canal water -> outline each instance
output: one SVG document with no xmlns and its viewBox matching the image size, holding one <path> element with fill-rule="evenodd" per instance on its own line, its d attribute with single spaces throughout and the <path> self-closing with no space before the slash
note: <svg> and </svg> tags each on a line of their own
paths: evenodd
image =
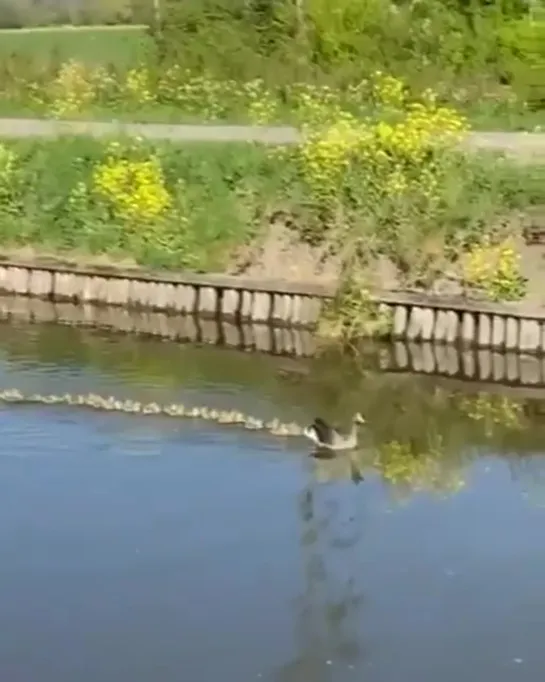
<svg viewBox="0 0 545 682">
<path fill-rule="evenodd" d="M 352 682 L 485 682 L 538 681 L 545 666 L 545 470 L 541 402 L 519 395 L 486 394 L 476 388 L 460 391 L 434 381 L 362 371 L 359 360 L 322 357 L 304 362 L 47 326 L 4 325 L 0 327 L 0 386 L 44 393 L 90 392 L 166 402 L 179 400 L 302 421 L 319 413 L 343 422 L 357 408 L 368 416 L 360 450 L 351 458 L 315 460 L 306 442 L 197 421 L 127 415 L 58 406 L 2 405 L 0 411 L 0 678 L 14 682 L 231 682 Z"/>
</svg>

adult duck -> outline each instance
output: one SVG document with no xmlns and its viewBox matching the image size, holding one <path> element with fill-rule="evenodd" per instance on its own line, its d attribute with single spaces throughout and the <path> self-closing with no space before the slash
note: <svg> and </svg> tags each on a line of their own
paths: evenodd
<svg viewBox="0 0 545 682">
<path fill-rule="evenodd" d="M 358 443 L 358 436 L 357 431 L 358 425 L 366 423 L 363 417 L 359 412 L 354 415 L 351 428 L 349 432 L 344 434 L 318 416 L 312 423 L 304 429 L 303 435 L 316 444 L 318 447 L 334 451 L 348 450 L 355 449 Z"/>
</svg>

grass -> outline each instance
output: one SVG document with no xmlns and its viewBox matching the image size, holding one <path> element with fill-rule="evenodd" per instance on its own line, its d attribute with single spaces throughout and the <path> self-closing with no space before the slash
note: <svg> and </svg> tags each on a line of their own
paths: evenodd
<svg viewBox="0 0 545 682">
<path fill-rule="evenodd" d="M 438 105 L 432 92 L 420 98 L 405 92 L 402 81 L 384 75 L 374 83 L 375 100 L 371 118 L 365 122 L 319 98 L 305 98 L 300 119 L 308 124 L 300 144 L 280 147 L 243 143 L 155 143 L 151 141 L 62 138 L 55 140 L 10 140 L 0 146 L 0 240 L 7 249 L 26 247 L 83 256 L 105 255 L 111 260 L 128 259 L 145 266 L 203 271 L 228 271 L 243 248 L 269 232 L 270 218 L 280 212 L 291 226 L 289 236 L 277 236 L 273 250 L 281 253 L 289 241 L 294 262 L 305 264 L 309 273 L 316 271 L 320 257 L 327 253 L 330 277 L 342 275 L 339 300 L 325 322 L 324 333 L 346 339 L 369 334 L 369 285 L 430 289 L 448 272 L 463 292 L 476 292 L 500 300 L 519 300 L 527 294 L 516 248 L 523 224 L 509 216 L 530 204 L 545 205 L 544 167 L 537 165 L 523 166 L 489 157 L 466 156 L 455 148 L 467 125 L 458 112 Z M 266 260 L 267 270 L 290 278 L 289 264 L 276 257 Z M 390 273 L 387 283 L 377 265 L 386 262 Z M 266 98 L 251 95 L 250 102 L 262 108 Z M 88 82 L 84 80 L 79 95 L 85 95 Z"/>
<path fill-rule="evenodd" d="M 525 167 L 461 157 L 434 163 L 441 184 L 428 199 L 428 184 L 416 184 L 403 201 L 389 199 L 389 184 L 400 181 L 396 159 L 392 176 L 382 166 L 370 176 L 369 160 L 355 158 L 350 173 L 337 185 L 337 157 L 323 156 L 325 145 L 308 139 L 303 146 L 280 150 L 248 143 L 198 143 L 182 144 L 67 138 L 56 140 L 6 140 L 0 147 L 0 242 L 5 249 L 28 247 L 55 253 L 77 252 L 84 256 L 106 255 L 112 260 L 131 260 L 145 266 L 202 271 L 224 271 L 232 265 L 234 254 L 263 234 L 273 213 L 279 210 L 292 217 L 296 238 L 311 245 L 327 245 L 344 258 L 357 254 L 366 262 L 380 254 L 398 265 L 408 282 L 424 280 L 431 271 L 453 266 L 462 251 L 495 231 L 494 223 L 508 212 L 532 204 L 545 204 L 545 170 L 540 166 Z M 407 166 L 407 182 L 412 178 L 412 166 Z M 380 146 L 372 152 L 380 158 Z"/>
<path fill-rule="evenodd" d="M 44 27 L 0 31 L 0 116 L 27 116 L 109 120 L 113 117 L 120 120 L 137 122 L 194 123 L 220 122 L 241 123 L 300 123 L 296 104 L 290 94 L 294 83 L 284 86 L 285 74 L 270 89 L 243 81 L 228 82 L 207 77 L 202 69 L 190 78 L 180 66 L 176 78 L 167 78 L 165 69 L 155 72 L 153 55 L 154 45 L 144 26 L 95 26 L 91 27 Z M 545 110 L 529 111 L 522 101 L 511 98 L 505 90 L 499 89 L 496 94 L 485 97 L 475 93 L 463 109 L 476 130 L 545 130 Z M 91 69 L 100 66 L 110 69 L 107 86 L 97 83 L 95 96 L 82 101 L 77 92 L 83 82 L 92 82 Z M 69 74 L 63 75 L 58 83 L 59 67 L 73 59 L 82 66 L 79 81 Z M 137 88 L 127 92 L 127 73 L 128 69 L 137 69 Z M 365 115 L 365 99 L 370 93 L 363 93 L 358 106 L 359 115 Z M 337 93 L 340 103 L 348 99 L 347 91 Z M 455 97 L 449 87 L 444 94 L 444 98 Z M 318 93 L 321 87 L 309 86 L 311 92 Z M 70 107 L 62 106 L 62 98 L 71 102 Z M 144 69 L 145 64 L 152 66 L 150 72 Z"/>
<path fill-rule="evenodd" d="M 145 57 L 152 45 L 147 35 L 145 26 L 83 26 L 79 27 L 65 26 L 61 27 L 40 27 L 25 29 L 8 29 L 0 30 L 0 61 L 14 55 L 29 59 L 66 61 L 72 58 L 88 64 L 101 64 L 114 63 L 121 67 L 130 66 L 136 64 Z"/>
<path fill-rule="evenodd" d="M 515 102 L 512 106 L 491 103 L 485 104 L 479 103 L 466 107 L 466 113 L 474 130 L 479 131 L 496 132 L 508 131 L 545 132 L 545 109 L 529 110 L 519 102 Z"/>
<path fill-rule="evenodd" d="M 202 271 L 226 269 L 235 250 L 255 237 L 267 208 L 266 199 L 279 194 L 286 179 L 282 167 L 262 149 L 250 144 L 190 144 L 186 146 L 163 144 L 135 146 L 134 142 L 122 140 L 112 147 L 110 142 L 76 137 L 50 141 L 12 140 L 0 145 L 0 242 L 6 249 L 26 247 L 57 253 L 76 252 L 83 256 L 107 254 L 113 260 L 130 259 L 144 266 Z"/>
</svg>

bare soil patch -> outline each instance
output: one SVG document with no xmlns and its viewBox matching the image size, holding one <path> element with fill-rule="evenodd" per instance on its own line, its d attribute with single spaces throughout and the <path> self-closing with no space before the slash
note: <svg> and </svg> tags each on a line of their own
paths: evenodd
<svg viewBox="0 0 545 682">
<path fill-rule="evenodd" d="M 300 240 L 296 232 L 283 224 L 273 224 L 254 243 L 242 248 L 235 254 L 229 274 L 268 279 L 281 279 L 286 281 L 328 284 L 333 284 L 339 280 L 341 263 L 339 257 L 331 254 L 327 246 L 313 246 Z"/>
</svg>

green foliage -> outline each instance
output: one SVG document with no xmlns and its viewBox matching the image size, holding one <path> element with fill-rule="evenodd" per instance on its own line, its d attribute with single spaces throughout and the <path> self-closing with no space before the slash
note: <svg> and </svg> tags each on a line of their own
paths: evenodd
<svg viewBox="0 0 545 682">
<path fill-rule="evenodd" d="M 454 96 L 474 104 L 488 94 L 496 98 L 506 79 L 522 99 L 527 93 L 528 68 L 541 83 L 543 44 L 541 23 L 528 15 L 528 9 L 523 2 L 446 2 L 439 1 L 386 3 L 379 0 L 340 0 L 334 3 L 323 0 L 314 0 L 269 2 L 262 0 L 251 2 L 219 0 L 201 0 L 191 3 L 182 3 L 172 0 L 166 3 L 162 28 L 155 34 L 164 64 L 183 63 L 188 69 L 204 69 L 214 78 L 244 80 L 261 77 L 269 84 L 287 85 L 296 80 L 332 84 L 341 89 L 358 82 L 377 69 L 405 77 L 411 85 L 426 87 L 437 84 L 448 100 Z"/>
<path fill-rule="evenodd" d="M 341 337 L 359 336 L 371 326 L 380 330 L 386 321 L 374 314 L 366 290 L 366 273 L 378 259 L 385 259 L 394 267 L 401 283 L 426 287 L 446 269 L 459 265 L 461 255 L 482 244 L 485 237 L 495 239 L 494 223 L 512 209 L 545 202 L 543 169 L 464 157 L 450 148 L 464 124 L 453 112 L 434 105 L 432 97 L 427 104 L 409 101 L 394 108 L 395 99 L 406 96 L 395 79 L 385 77 L 375 80 L 375 117 L 364 123 L 326 104 L 306 110 L 310 120 L 325 122 L 330 115 L 336 122 L 309 128 L 299 146 L 277 148 L 247 144 L 191 144 L 181 145 L 69 138 L 47 141 L 7 141 L 0 146 L 0 239 L 5 246 L 29 246 L 56 251 L 74 249 L 85 254 L 107 253 L 114 258 L 130 256 L 139 263 L 170 268 L 225 269 L 234 250 L 266 228 L 271 214 L 278 209 L 291 216 L 300 240 L 323 245 L 342 265 L 349 295 L 335 312 Z M 502 270 L 501 292 L 507 286 L 503 280 L 513 273 L 516 263 Z M 483 277 L 477 261 L 476 280 Z"/>
<path fill-rule="evenodd" d="M 456 104 L 482 127 L 535 127 L 544 123 L 543 89 L 545 81 L 544 20 L 516 2 L 445 2 L 440 1 L 385 3 L 378 0 L 340 0 L 334 4 L 325 0 L 196 0 L 192 2 L 162 1 L 159 24 L 153 19 L 149 35 L 138 29 L 101 30 L 97 29 L 29 32 L 6 32 L 0 41 L 0 91 L 3 111 L 61 115 L 52 98 L 52 87 L 71 59 L 89 69 L 102 65 L 100 84 L 89 72 L 90 82 L 96 82 L 96 96 L 64 115 L 122 117 L 140 120 L 229 120 L 247 123 L 251 92 L 257 85 L 272 103 L 270 118 L 258 122 L 298 122 L 298 98 L 293 94 L 307 87 L 316 92 L 330 90 L 344 106 L 353 92 L 365 93 L 367 80 L 378 70 L 403 78 L 411 89 L 422 92 L 431 85 L 443 103 Z M 135 97 L 128 83 L 132 71 L 146 81 L 148 97 Z M 354 113 L 365 115 L 364 106 L 359 106 Z"/>
<path fill-rule="evenodd" d="M 64 138 L 57 141 L 10 141 L 0 146 L 0 240 L 5 247 L 31 246 L 54 251 L 76 250 L 83 254 L 105 253 L 115 258 L 130 257 L 142 264 L 167 268 L 222 269 L 228 261 L 233 249 L 252 238 L 259 226 L 264 205 L 262 197 L 274 197 L 284 180 L 282 168 L 258 148 L 251 145 L 194 144 L 181 147 L 120 142 L 116 156 L 109 143 L 83 138 Z M 127 196 L 133 200 L 129 211 L 117 210 L 126 207 Z"/>
<path fill-rule="evenodd" d="M 149 36 L 139 29 L 103 30 L 99 29 L 44 31 L 33 33 L 11 31 L 1 35 L 0 54 L 10 58 L 1 60 L 0 86 L 6 111 L 19 110 L 49 113 L 44 92 L 57 76 L 62 62 L 72 59 L 89 64 L 101 63 L 117 82 L 114 96 L 103 98 L 80 111 L 81 115 L 120 113 L 146 119 L 185 119 L 189 113 L 182 105 L 164 96 L 166 90 L 159 85 L 167 71 L 177 70 L 176 82 L 179 87 L 192 86 L 200 79 L 212 85 L 223 103 L 213 109 L 215 118 L 242 119 L 243 107 L 230 105 L 232 90 L 242 90 L 258 79 L 273 97 L 278 119 L 291 120 L 293 83 L 334 88 L 341 98 L 351 89 L 360 87 L 376 69 L 403 77 L 411 87 L 421 91 L 432 85 L 443 101 L 459 105 L 489 129 L 501 116 L 501 126 L 539 125 L 543 120 L 545 76 L 545 20 L 539 10 L 522 1 L 430 0 L 423 2 L 383 2 L 379 0 L 297 0 L 225 0 L 161 1 L 159 18 L 134 2 L 130 11 L 152 23 Z M 130 102 L 123 89 L 127 70 L 145 66 L 150 76 L 153 101 Z M 38 96 L 29 97 L 29 88 Z"/>
<path fill-rule="evenodd" d="M 543 110 L 545 106 L 545 20 L 538 21 L 526 18 L 513 21 L 505 22 L 498 31 L 499 45 L 501 52 L 501 67 L 506 78 L 512 83 L 517 93 L 522 100 L 527 102 L 530 108 Z"/>
</svg>

